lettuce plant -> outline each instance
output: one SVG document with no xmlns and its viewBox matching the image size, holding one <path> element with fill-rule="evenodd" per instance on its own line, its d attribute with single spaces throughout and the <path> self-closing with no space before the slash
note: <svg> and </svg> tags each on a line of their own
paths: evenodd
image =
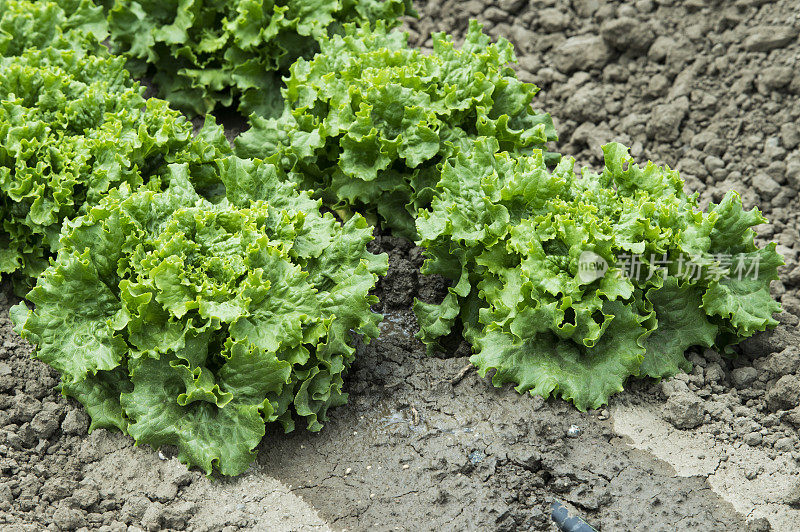
<svg viewBox="0 0 800 532">
<path fill-rule="evenodd" d="M 100 43 L 108 36 L 107 23 L 101 7 L 97 6 L 90 0 L 62 0 L 57 2 L 30 0 L 0 0 L 0 57 L 20 56 L 27 49 L 43 49 L 51 46 L 59 49 L 72 50 L 78 53 L 100 53 L 105 50 Z"/>
<path fill-rule="evenodd" d="M 36 345 L 35 356 L 61 372 L 63 393 L 83 402 L 92 419 L 91 428 L 116 427 L 128 433 L 140 444 L 177 446 L 181 462 L 229 475 L 242 473 L 254 457 L 253 449 L 265 434 L 265 423 L 279 421 L 287 432 L 293 429 L 295 417 L 304 421 L 310 430 L 319 430 L 329 408 L 345 402 L 342 375 L 354 359 L 353 333 L 376 338 L 381 317 L 369 309 L 378 299 L 367 294 L 387 268 L 387 256 L 368 253 L 365 246 L 373 237 L 365 220 L 357 215 L 341 226 L 330 214 L 320 215 L 318 202 L 294 191 L 270 164 L 230 158 L 219 160 L 218 169 L 232 199 L 213 204 L 199 196 L 190 184 L 192 169 L 187 163 L 168 165 L 168 190 L 160 191 L 149 184 L 132 193 L 126 184 L 113 191 L 81 217 L 64 225 L 59 255 L 26 298 L 36 306 L 30 311 L 24 302 L 10 310 L 16 331 Z M 270 199 L 251 203 L 249 195 Z"/>
<path fill-rule="evenodd" d="M 310 62 L 302 59 L 293 65 L 284 92 L 286 107 L 280 119 L 251 117 L 252 128 L 236 141 L 239 156 L 266 157 L 278 152 L 280 164 L 286 171 L 296 170 L 302 187 L 316 191 L 328 206 L 336 209 L 362 211 L 369 217 L 380 216 L 394 232 L 413 238 L 416 210 L 427 205 L 441 173 L 441 164 L 463 143 L 480 135 L 493 136 L 502 150 L 526 153 L 557 137 L 549 115 L 534 111 L 531 104 L 539 88 L 519 81 L 508 63 L 515 61 L 512 45 L 503 38 L 493 45 L 478 23 L 472 20 L 463 46 L 457 50 L 450 37 L 440 33 L 433 36 L 434 53 L 426 54 L 406 46 L 407 35 L 377 23 L 373 29 L 347 26 L 344 35 L 322 40 L 321 51 Z M 557 160 L 557 154 L 548 154 L 548 163 Z"/>
<path fill-rule="evenodd" d="M 580 179 L 573 174 L 574 160 L 564 160 L 552 173 L 547 170 L 541 152 L 525 158 L 498 152 L 495 139 L 479 139 L 472 148 L 446 163 L 430 210 L 421 210 L 416 224 L 427 256 L 422 272 L 443 275 L 453 282 L 441 304 L 417 301 L 415 305 L 421 328 L 420 336 L 431 348 L 459 322 L 475 350 L 471 360 L 484 376 L 493 369 L 493 384 L 515 383 L 517 391 L 544 396 L 559 395 L 582 410 L 599 407 L 632 376 L 666 377 L 691 368 L 683 353 L 691 346 L 716 346 L 721 349 L 777 323 L 771 316 L 781 308 L 770 296 L 769 285 L 782 261 L 773 244 L 757 249 L 752 227 L 766 221 L 756 209 L 745 211 L 738 195 L 731 191 L 704 213 L 698 208 L 697 195 L 687 196 L 677 172 L 650 164 L 640 169 L 620 144 L 605 145 L 605 169 L 600 175 L 585 171 Z"/>
<path fill-rule="evenodd" d="M 24 50 L 19 57 L 0 57 L 0 275 L 13 274 L 24 283 L 26 278 L 35 278 L 47 265 L 48 258 L 57 250 L 59 233 L 63 221 L 85 213 L 87 205 L 96 204 L 111 189 L 125 182 L 132 188 L 159 177 L 165 163 L 188 163 L 194 168 L 192 175 L 198 188 L 207 188 L 219 184 L 211 162 L 231 151 L 222 130 L 210 121 L 198 136 L 193 136 L 191 124 L 163 101 L 142 98 L 143 88 L 132 81 L 124 68 L 124 59 L 91 55 L 82 50 L 49 48 Z"/>
<path fill-rule="evenodd" d="M 381 20 L 396 26 L 401 15 L 414 13 L 409 0 L 165 0 L 103 0 L 108 12 L 112 51 L 129 57 L 129 67 L 135 76 L 152 75 L 161 95 L 184 112 L 203 115 L 219 106 L 229 106 L 239 97 L 239 110 L 246 113 L 270 114 L 281 107 L 280 94 L 281 77 L 298 57 L 312 57 L 327 34 L 339 31 L 342 24 L 349 22 L 364 23 Z"/>
</svg>

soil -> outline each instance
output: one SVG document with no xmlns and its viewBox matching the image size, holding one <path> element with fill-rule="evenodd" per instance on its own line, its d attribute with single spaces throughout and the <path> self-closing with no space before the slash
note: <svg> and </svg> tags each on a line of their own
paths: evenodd
<svg viewBox="0 0 800 532">
<path fill-rule="evenodd" d="M 552 113 L 561 137 L 557 150 L 574 156 L 580 165 L 600 166 L 600 144 L 613 139 L 631 145 L 634 157 L 676 167 L 704 202 L 719 200 L 729 187 L 740 191 L 747 205 L 758 205 L 771 221 L 760 228 L 759 241 L 776 240 L 787 264 L 771 289 L 784 308 L 778 328 L 742 343 L 738 357 L 729 360 L 710 349 L 691 353 L 694 370 L 669 381 L 635 380 L 604 409 L 581 413 L 564 402 L 517 395 L 512 389 L 497 389 L 468 369 L 469 346 L 454 337 L 446 354 L 429 358 L 413 335 L 416 325 L 410 304 L 415 296 L 431 301 L 444 293 L 441 281 L 418 274 L 422 251 L 406 241 L 380 235 L 372 246 L 390 254 L 390 271 L 377 288 L 385 318 L 382 337 L 364 347 L 348 377 L 349 405 L 331 411 L 332 419 L 320 433 L 267 433 L 254 466 L 238 479 L 208 478 L 179 464 L 169 451 L 134 447 L 130 438 L 100 429 L 87 436 L 88 419 L 80 406 L 56 393 L 57 374 L 30 358 L 31 348 L 12 331 L 6 313 L 13 301 L 9 286 L 0 287 L 0 529 L 5 530 L 395 530 L 554 530 L 547 513 L 551 500 L 560 500 L 599 530 L 796 530 L 800 521 L 800 282 L 798 216 L 800 209 L 800 10 L 796 1 L 640 0 L 626 3 L 595 0 L 525 0 L 418 2 L 419 19 L 406 21 L 412 45 L 430 46 L 430 31 L 466 32 L 468 18 L 479 18 L 492 36 L 506 36 L 518 47 L 520 77 L 543 87 L 535 105 Z"/>
</svg>

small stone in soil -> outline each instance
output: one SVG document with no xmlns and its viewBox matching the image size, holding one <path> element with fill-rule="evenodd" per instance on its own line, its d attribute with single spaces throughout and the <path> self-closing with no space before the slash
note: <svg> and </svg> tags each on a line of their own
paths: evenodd
<svg viewBox="0 0 800 532">
<path fill-rule="evenodd" d="M 789 490 L 784 498 L 784 502 L 795 508 L 800 507 L 800 481 L 797 481 Z"/>
<path fill-rule="evenodd" d="M 758 432 L 752 432 L 747 434 L 744 438 L 745 443 L 751 446 L 757 446 L 761 444 L 763 440 L 763 436 Z"/>
<path fill-rule="evenodd" d="M 62 423 L 61 427 L 65 434 L 77 435 L 86 433 L 89 423 L 87 414 L 81 409 L 73 409 L 68 411 Z"/>
<path fill-rule="evenodd" d="M 770 532 L 771 526 L 767 518 L 762 516 L 761 518 L 753 519 L 747 522 L 747 532 Z"/>
<path fill-rule="evenodd" d="M 679 392 L 671 395 L 668 399 L 664 407 L 664 418 L 677 428 L 682 429 L 689 429 L 694 428 L 703 423 L 705 413 L 705 409 L 700 399 L 695 395 L 689 392 Z"/>
</svg>

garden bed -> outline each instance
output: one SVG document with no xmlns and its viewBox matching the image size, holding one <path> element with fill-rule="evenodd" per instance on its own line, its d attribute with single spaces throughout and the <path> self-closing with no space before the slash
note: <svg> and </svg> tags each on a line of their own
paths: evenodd
<svg viewBox="0 0 800 532">
<path fill-rule="evenodd" d="M 188 472 L 169 452 L 134 447 L 131 438 L 100 429 L 87 436 L 88 419 L 80 406 L 56 394 L 57 375 L 43 364 L 29 359 L 31 348 L 13 332 L 6 313 L 14 300 L 7 285 L 0 298 L 0 526 L 5 530 L 73 529 L 280 530 L 417 530 L 421 529 L 552 530 L 547 508 L 556 497 L 601 530 L 792 530 L 800 519 L 800 331 L 798 201 L 800 186 L 800 50 L 796 2 L 638 1 L 624 4 L 590 0 L 525 2 L 504 0 L 491 4 L 472 2 L 417 3 L 420 20 L 407 20 L 412 45 L 425 47 L 431 30 L 463 35 L 469 18 L 481 19 L 490 35 L 508 37 L 518 49 L 520 77 L 543 88 L 535 104 L 552 114 L 561 138 L 557 149 L 596 169 L 602 161 L 601 144 L 614 139 L 631 146 L 634 158 L 674 166 L 706 205 L 732 187 L 741 193 L 747 208 L 758 205 L 772 223 L 761 227 L 760 243 L 775 239 L 787 263 L 772 290 L 784 307 L 778 328 L 742 343 L 739 357 L 730 360 L 709 349 L 690 354 L 696 369 L 669 381 L 634 380 L 603 409 L 580 413 L 563 400 L 543 400 L 494 387 L 468 368 L 469 346 L 453 339 L 445 353 L 431 358 L 413 335 L 417 328 L 411 305 L 414 297 L 431 300 L 444 294 L 444 284 L 420 275 L 421 250 L 405 240 L 379 235 L 371 250 L 388 252 L 391 268 L 377 288 L 385 318 L 379 339 L 362 348 L 346 380 L 351 402 L 331 411 L 331 419 L 319 434 L 300 430 L 288 436 L 269 428 L 255 465 L 239 478 L 209 480 L 197 471 Z"/>
</svg>

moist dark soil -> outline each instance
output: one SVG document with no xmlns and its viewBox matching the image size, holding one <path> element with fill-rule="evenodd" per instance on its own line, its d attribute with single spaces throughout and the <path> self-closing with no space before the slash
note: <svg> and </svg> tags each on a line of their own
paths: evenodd
<svg viewBox="0 0 800 532">
<path fill-rule="evenodd" d="M 445 293 L 441 280 L 419 275 L 422 250 L 401 239 L 380 235 L 371 246 L 390 255 L 390 271 L 377 288 L 385 318 L 380 338 L 363 347 L 347 379 L 350 403 L 331 412 L 331 419 L 320 433 L 267 431 L 255 465 L 240 479 L 209 479 L 178 464 L 168 449 L 135 448 L 130 438 L 100 429 L 87 436 L 88 420 L 81 406 L 57 394 L 57 373 L 30 357 L 31 348 L 13 332 L 6 311 L 14 301 L 8 285 L 0 290 L 0 529 L 5 530 L 397 530 L 554 530 L 547 513 L 551 500 L 560 500 L 599 530 L 797 530 L 800 524 L 800 332 L 799 201 L 800 177 L 800 3 L 788 0 L 688 1 L 521 0 L 418 2 L 419 20 L 406 20 L 412 46 L 430 47 L 430 31 L 450 31 L 459 41 L 472 17 L 482 21 L 490 35 L 509 38 L 518 49 L 520 77 L 543 88 L 534 105 L 552 114 L 561 137 L 556 150 L 575 156 L 578 165 L 600 166 L 602 144 L 613 139 L 631 146 L 634 157 L 676 167 L 703 202 L 716 201 L 731 187 L 741 193 L 747 206 L 759 205 L 771 222 L 760 227 L 759 242 L 776 241 L 787 262 L 771 289 L 784 308 L 778 328 L 742 343 L 737 358 L 724 358 L 711 349 L 690 353 L 695 369 L 670 381 L 634 380 L 602 410 L 581 413 L 565 402 L 519 395 L 510 388 L 497 389 L 468 369 L 469 346 L 454 335 L 446 352 L 430 358 L 413 335 L 417 328 L 411 307 L 414 296 L 431 302 Z"/>
</svg>

